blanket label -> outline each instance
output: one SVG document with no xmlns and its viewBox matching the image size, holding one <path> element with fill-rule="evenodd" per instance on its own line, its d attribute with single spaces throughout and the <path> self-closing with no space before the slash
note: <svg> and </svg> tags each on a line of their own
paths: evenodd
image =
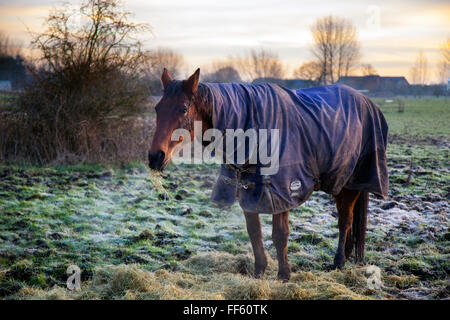
<svg viewBox="0 0 450 320">
<path fill-rule="evenodd" d="M 291 191 L 295 191 L 300 189 L 301 187 L 301 181 L 297 180 L 293 181 L 292 181 L 290 185 L 290 187 Z"/>
</svg>

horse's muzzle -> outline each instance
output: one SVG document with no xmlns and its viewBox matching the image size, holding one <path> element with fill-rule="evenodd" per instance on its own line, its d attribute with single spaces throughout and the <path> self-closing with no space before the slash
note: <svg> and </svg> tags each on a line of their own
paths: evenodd
<svg viewBox="0 0 450 320">
<path fill-rule="evenodd" d="M 153 154 L 152 155 L 149 151 L 148 159 L 149 157 L 149 165 L 150 169 L 161 171 L 163 171 L 165 167 L 164 163 L 165 157 L 165 153 L 162 151 L 160 150 Z"/>
</svg>

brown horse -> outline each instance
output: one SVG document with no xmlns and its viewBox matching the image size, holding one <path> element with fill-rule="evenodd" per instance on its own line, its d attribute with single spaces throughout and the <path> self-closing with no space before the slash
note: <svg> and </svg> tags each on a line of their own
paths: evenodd
<svg viewBox="0 0 450 320">
<path fill-rule="evenodd" d="M 156 129 L 149 153 L 149 165 L 151 169 L 161 171 L 165 169 L 171 159 L 175 146 L 182 142 L 182 138 L 176 141 L 171 141 L 171 136 L 174 130 L 181 128 L 188 130 L 193 138 L 194 134 L 193 125 L 194 121 L 201 121 L 203 132 L 213 127 L 213 107 L 205 85 L 199 83 L 200 68 L 185 81 L 174 81 L 168 71 L 164 69 L 161 78 L 164 94 L 156 106 Z M 356 262 L 363 263 L 368 204 L 368 192 L 343 188 L 338 194 L 334 195 L 338 212 L 339 242 L 334 261 L 335 268 L 343 268 L 346 260 L 350 257 L 355 246 Z M 272 235 L 277 254 L 279 266 L 278 276 L 280 280 L 287 281 L 290 277 L 290 268 L 288 262 L 287 253 L 289 230 L 289 211 L 273 214 L 273 230 Z M 255 258 L 255 277 L 261 277 L 267 266 L 267 260 L 263 246 L 261 225 L 258 213 L 244 212 L 246 221 L 247 229 L 251 242 Z"/>
</svg>

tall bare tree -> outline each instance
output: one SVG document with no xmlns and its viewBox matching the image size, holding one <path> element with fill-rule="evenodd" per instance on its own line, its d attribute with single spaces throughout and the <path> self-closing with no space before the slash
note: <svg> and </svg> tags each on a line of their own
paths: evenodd
<svg viewBox="0 0 450 320">
<path fill-rule="evenodd" d="M 16 43 L 12 41 L 11 40 L 9 36 L 2 32 L 0 32 L 0 57 L 7 57 L 5 56 L 15 57 L 22 54 L 21 53 L 20 46 Z"/>
<path fill-rule="evenodd" d="M 410 71 L 410 75 L 413 83 L 416 84 L 424 85 L 427 83 L 428 79 L 428 60 L 422 51 L 419 51 L 419 52 L 416 59 L 414 64 L 411 68 Z"/>
<path fill-rule="evenodd" d="M 155 79 L 159 80 L 163 69 L 166 68 L 174 78 L 180 78 L 182 75 L 182 71 L 185 65 L 185 61 L 183 55 L 169 48 L 161 47 L 153 51 L 149 51 L 147 54 L 146 67 L 146 75 L 151 79 Z"/>
<path fill-rule="evenodd" d="M 438 63 L 438 75 L 440 83 L 447 83 L 448 79 L 450 76 L 450 39 L 449 37 L 446 41 L 441 44 L 440 48 L 441 58 L 439 62 Z"/>
<path fill-rule="evenodd" d="M 294 77 L 302 79 L 307 80 L 317 81 L 320 78 L 321 74 L 321 64 L 317 61 L 309 61 L 304 63 L 300 66 L 300 67 L 294 70 L 293 75 Z"/>
<path fill-rule="evenodd" d="M 363 76 L 376 75 L 378 75 L 378 73 L 376 69 L 370 64 L 362 64 L 361 67 L 361 72 Z"/>
<path fill-rule="evenodd" d="M 285 75 L 285 69 L 282 63 L 277 54 L 273 52 L 262 48 L 258 50 L 252 49 L 246 56 L 242 57 L 238 57 L 233 59 L 235 66 L 241 76 L 242 76 L 247 80 L 251 81 L 258 78 L 283 78 Z"/>
<path fill-rule="evenodd" d="M 440 49 L 441 49 L 442 58 L 445 60 L 447 64 L 450 64 L 450 38 L 449 38 L 441 45 Z"/>
<path fill-rule="evenodd" d="M 314 42 L 312 52 L 321 65 L 321 71 L 320 82 L 324 84 L 334 83 L 342 76 L 347 76 L 355 65 L 360 56 L 360 46 L 357 34 L 357 30 L 350 21 L 343 18 L 332 16 L 327 16 L 316 21 L 311 27 L 311 31 Z"/>
</svg>

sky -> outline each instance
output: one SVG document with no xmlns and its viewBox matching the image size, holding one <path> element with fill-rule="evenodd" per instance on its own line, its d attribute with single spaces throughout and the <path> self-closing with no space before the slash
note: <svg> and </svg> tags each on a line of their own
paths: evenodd
<svg viewBox="0 0 450 320">
<path fill-rule="evenodd" d="M 409 70 L 421 49 L 428 59 L 430 82 L 437 82 L 437 63 L 440 59 L 438 46 L 450 36 L 450 1 L 446 0 L 376 0 L 341 1 L 331 0 L 294 0 L 266 1 L 224 0 L 220 1 L 204 0 L 177 1 L 172 0 L 124 0 L 124 7 L 134 13 L 134 21 L 149 23 L 153 32 L 141 36 L 148 50 L 160 46 L 169 47 L 183 54 L 187 63 L 185 73 L 192 73 L 196 67 L 208 66 L 214 60 L 224 60 L 231 56 L 244 55 L 254 48 L 265 48 L 277 53 L 289 71 L 314 58 L 311 53 L 312 39 L 309 29 L 315 20 L 330 14 L 347 18 L 358 28 L 358 34 L 361 45 L 361 63 L 371 63 L 380 75 L 409 77 Z M 62 2 L 51 0 L 0 0 L 0 30 L 24 46 L 28 46 L 30 36 L 26 29 L 36 32 L 43 31 L 43 21 L 52 7 L 57 6 Z"/>
</svg>

